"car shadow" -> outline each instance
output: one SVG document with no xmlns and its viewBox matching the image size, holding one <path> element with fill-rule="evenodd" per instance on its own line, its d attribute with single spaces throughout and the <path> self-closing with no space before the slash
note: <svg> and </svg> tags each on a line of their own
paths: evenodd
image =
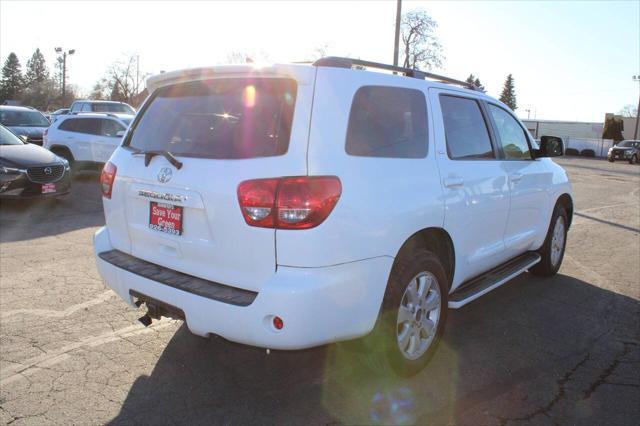
<svg viewBox="0 0 640 426">
<path fill-rule="evenodd" d="M 557 383 L 570 371 L 577 375 L 575 363 L 601 348 L 608 355 L 624 341 L 639 341 L 640 327 L 637 321 L 640 305 L 637 301 L 565 275 L 544 279 L 525 274 L 459 311 L 449 310 L 448 324 L 443 340 L 430 364 L 414 378 L 403 379 L 391 374 L 388 367 L 366 352 L 353 350 L 352 345 L 341 343 L 303 351 L 267 351 L 230 343 L 220 338 L 204 339 L 191 335 L 185 324 L 175 333 L 149 376 L 138 377 L 129 391 L 119 413 L 110 424 L 399 424 L 494 424 L 506 422 L 506 417 L 539 401 L 548 402 L 568 397 L 570 390 L 563 382 L 560 393 Z M 587 422 L 606 423 L 603 411 L 592 410 L 585 413 Z M 493 402 L 492 412 L 480 410 L 480 417 L 467 417 Z M 566 415 L 571 419 L 576 405 L 568 405 Z M 548 413 L 543 412 L 538 421 L 549 421 Z M 609 409 L 623 411 L 612 402 Z M 638 399 L 640 390 L 629 389 Z"/>
<path fill-rule="evenodd" d="M 84 172 L 74 176 L 69 194 L 56 197 L 30 198 L 20 199 L 0 199 L 0 242 L 22 241 L 59 234 L 88 227 L 100 226 L 104 224 L 104 217 L 99 184 L 99 173 Z"/>
</svg>

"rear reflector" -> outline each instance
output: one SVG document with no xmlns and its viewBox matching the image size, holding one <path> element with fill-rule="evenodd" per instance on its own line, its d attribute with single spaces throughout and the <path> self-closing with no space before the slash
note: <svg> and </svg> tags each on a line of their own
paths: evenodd
<svg viewBox="0 0 640 426">
<path fill-rule="evenodd" d="M 250 180 L 243 182 L 238 186 L 238 197 L 242 213 L 246 223 L 252 226 L 281 229 L 308 229 L 319 225 L 327 218 L 335 206 L 341 194 L 341 182 L 336 176 L 303 177 L 305 176 Z"/>
<path fill-rule="evenodd" d="M 112 162 L 107 162 L 104 167 L 102 171 L 100 179 L 101 189 L 102 194 L 104 198 L 110 199 L 112 194 L 112 190 L 117 170 L 117 168 Z"/>
</svg>

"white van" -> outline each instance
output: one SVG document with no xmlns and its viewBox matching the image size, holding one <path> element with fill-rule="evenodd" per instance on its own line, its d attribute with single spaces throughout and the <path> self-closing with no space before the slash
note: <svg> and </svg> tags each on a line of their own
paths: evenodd
<svg viewBox="0 0 640 426">
<path fill-rule="evenodd" d="M 299 349 L 366 336 L 380 343 L 371 347 L 387 358 L 399 374 L 410 375 L 420 370 L 433 354 L 445 324 L 447 308 L 459 308 L 527 270 L 538 275 L 555 275 L 561 264 L 573 210 L 571 188 L 564 170 L 547 157 L 562 155 L 562 140 L 544 136 L 539 147 L 516 116 L 503 104 L 464 82 L 432 74 L 352 59 L 330 57 L 308 65 L 222 66 L 164 73 L 148 79 L 150 95 L 100 176 L 107 224 L 93 238 L 98 269 L 105 282 L 130 304 L 149 308 L 142 322 L 165 315 L 184 319 L 190 330 L 199 336 L 218 335 L 235 342 L 275 349 Z"/>
</svg>

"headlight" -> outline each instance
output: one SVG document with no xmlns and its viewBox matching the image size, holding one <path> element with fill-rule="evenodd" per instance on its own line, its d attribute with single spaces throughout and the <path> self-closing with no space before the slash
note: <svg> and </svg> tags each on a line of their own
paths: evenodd
<svg viewBox="0 0 640 426">
<path fill-rule="evenodd" d="M 26 170 L 15 168 L 3 166 L 0 166 L 0 173 L 5 174 L 15 174 L 26 173 Z"/>
<path fill-rule="evenodd" d="M 69 171 L 70 170 L 70 166 L 68 160 L 64 159 L 65 158 L 60 157 L 60 159 L 63 165 L 64 165 L 65 171 Z"/>
<path fill-rule="evenodd" d="M 609 154 L 612 153 L 613 149 L 612 147 L 610 148 L 609 148 L 608 152 Z"/>
</svg>

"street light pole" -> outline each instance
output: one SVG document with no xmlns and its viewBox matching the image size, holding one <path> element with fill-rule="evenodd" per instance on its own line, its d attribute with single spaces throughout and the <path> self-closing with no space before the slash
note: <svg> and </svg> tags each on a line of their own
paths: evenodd
<svg viewBox="0 0 640 426">
<path fill-rule="evenodd" d="M 64 50 L 60 47 L 56 47 L 55 50 L 58 54 L 62 53 L 62 88 L 61 86 L 62 92 L 62 102 L 64 102 L 66 94 L 66 59 L 68 53 L 68 55 L 72 55 L 75 53 L 75 49 L 71 49 L 67 51 L 62 51 Z"/>
<path fill-rule="evenodd" d="M 640 119 L 640 94 L 639 92 L 638 108 L 636 112 L 636 122 L 634 134 L 634 140 L 638 140 L 638 134 Z M 640 75 L 635 75 L 632 77 L 634 81 L 638 82 L 640 88 Z"/>
<path fill-rule="evenodd" d="M 396 20 L 395 27 L 394 53 L 394 58 L 393 65 L 398 67 L 399 45 L 400 28 L 401 14 L 401 0 L 397 0 Z"/>
</svg>

